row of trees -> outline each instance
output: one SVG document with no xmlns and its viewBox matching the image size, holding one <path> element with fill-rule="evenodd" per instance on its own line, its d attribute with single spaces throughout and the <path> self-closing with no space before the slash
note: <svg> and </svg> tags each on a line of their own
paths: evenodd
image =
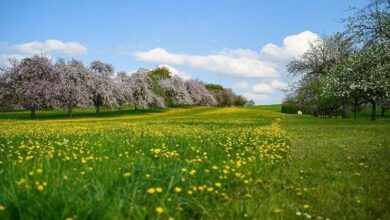
<svg viewBox="0 0 390 220">
<path fill-rule="evenodd" d="M 353 111 L 356 119 L 356 113 L 364 106 L 370 106 L 372 110 L 371 120 L 376 120 L 377 106 L 381 107 L 383 117 L 390 104 L 390 1 L 375 0 L 362 9 L 355 10 L 355 15 L 345 19 L 346 27 L 345 32 L 323 37 L 312 43 L 309 50 L 299 58 L 291 61 L 287 66 L 287 70 L 294 76 L 298 78 L 298 82 L 290 88 L 289 93 L 283 103 L 284 107 L 288 106 L 311 113 L 316 116 L 330 116 L 337 115 L 340 111 L 342 118 L 349 118 L 349 112 Z"/>
<path fill-rule="evenodd" d="M 35 118 L 35 111 L 42 108 L 58 108 L 67 110 L 69 117 L 73 116 L 71 111 L 76 107 L 94 106 L 98 115 L 102 106 L 112 108 L 127 105 L 133 105 L 136 109 L 163 108 L 169 106 L 192 105 L 215 106 L 242 106 L 248 102 L 242 97 L 235 95 L 232 91 L 219 85 L 210 86 L 194 79 L 184 80 L 177 76 L 172 75 L 168 69 L 163 67 L 151 70 L 140 69 L 135 73 L 128 75 L 124 72 L 119 72 L 115 74 L 113 65 L 94 60 L 89 67 L 84 66 L 82 62 L 72 59 L 68 61 L 61 59 L 54 63 L 44 55 L 36 55 L 32 57 L 20 60 L 10 59 L 10 66 L 1 68 L 0 77 L 0 105 L 2 109 L 9 110 L 22 107 L 31 111 L 31 118 Z"/>
</svg>

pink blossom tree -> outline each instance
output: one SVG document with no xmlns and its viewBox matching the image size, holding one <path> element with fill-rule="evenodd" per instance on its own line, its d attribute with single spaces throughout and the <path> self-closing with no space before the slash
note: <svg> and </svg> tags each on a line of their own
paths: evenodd
<svg viewBox="0 0 390 220">
<path fill-rule="evenodd" d="M 160 108 L 165 107 L 164 99 L 161 97 L 153 93 L 151 87 L 150 82 L 151 84 L 151 80 L 148 74 L 149 70 L 143 69 L 139 69 L 137 72 L 132 74 L 130 78 L 130 79 L 132 102 L 136 110 L 137 109 L 146 109 L 152 107 L 158 107 Z"/>
<path fill-rule="evenodd" d="M 185 85 L 194 105 L 201 105 L 205 106 L 212 105 L 217 105 L 217 102 L 214 97 L 209 90 L 205 87 L 203 83 L 198 80 L 192 79 L 190 79 L 185 81 Z"/>
<path fill-rule="evenodd" d="M 119 112 L 121 106 L 126 105 L 132 103 L 132 94 L 131 81 L 130 77 L 126 74 L 127 73 L 122 71 L 117 73 L 116 77 L 114 79 L 114 95 L 117 103 L 119 107 Z"/>
<path fill-rule="evenodd" d="M 87 83 L 87 87 L 89 92 L 90 97 L 96 109 L 96 113 L 99 114 L 101 106 L 105 105 L 109 107 L 116 106 L 117 104 L 115 97 L 114 90 L 114 84 L 112 78 L 114 71 L 113 65 L 109 64 L 103 63 L 99 61 L 93 61 L 90 65 L 91 74 L 88 75 Z"/>
<path fill-rule="evenodd" d="M 166 100 L 166 104 L 170 106 L 187 105 L 191 105 L 194 103 L 193 102 L 185 83 L 180 77 L 176 76 L 172 76 L 172 77 L 162 80 L 160 83 L 165 91 Z"/>
<path fill-rule="evenodd" d="M 5 70 L 8 82 L 15 93 L 15 101 L 26 109 L 30 109 L 30 118 L 36 118 L 35 110 L 45 107 L 52 107 L 58 105 L 58 101 L 56 98 L 60 91 L 60 76 L 54 72 L 52 62 L 43 55 L 36 55 L 31 58 L 26 58 L 19 61 L 14 60 L 11 64 L 11 66 Z"/>
<path fill-rule="evenodd" d="M 81 106 L 89 106 L 90 102 L 89 96 L 87 88 L 87 82 L 86 82 L 89 71 L 80 61 L 73 59 L 66 63 L 64 59 L 60 59 L 54 66 L 54 70 L 60 77 L 60 85 L 59 89 L 60 95 L 57 97 L 59 102 L 60 107 L 65 108 L 67 111 L 69 117 L 72 117 L 72 111 L 74 107 Z"/>
</svg>

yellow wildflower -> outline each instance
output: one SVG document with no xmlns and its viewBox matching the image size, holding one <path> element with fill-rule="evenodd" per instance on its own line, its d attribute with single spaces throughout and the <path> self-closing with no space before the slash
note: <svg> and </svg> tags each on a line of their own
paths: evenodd
<svg viewBox="0 0 390 220">
<path fill-rule="evenodd" d="M 276 214 L 280 213 L 282 210 L 278 208 L 274 208 L 276 209 L 273 209 L 273 212 Z"/>
<path fill-rule="evenodd" d="M 43 169 L 41 168 L 39 168 L 35 171 L 39 174 L 43 173 Z"/>
<path fill-rule="evenodd" d="M 130 172 L 127 172 L 123 174 L 124 177 L 128 177 L 132 175 L 131 174 Z"/>
<path fill-rule="evenodd" d="M 43 191 L 44 190 L 44 186 L 40 184 L 35 188 L 39 191 Z"/>
<path fill-rule="evenodd" d="M 147 193 L 152 194 L 154 194 L 156 190 L 154 189 L 156 188 L 149 188 L 148 190 L 147 188 Z"/>
<path fill-rule="evenodd" d="M 162 207 L 158 207 L 154 210 L 159 214 L 160 214 L 164 212 L 164 209 Z"/>
</svg>

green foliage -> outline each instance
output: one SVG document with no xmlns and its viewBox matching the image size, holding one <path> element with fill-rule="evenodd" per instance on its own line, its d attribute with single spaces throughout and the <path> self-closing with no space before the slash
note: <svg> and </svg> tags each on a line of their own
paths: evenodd
<svg viewBox="0 0 390 220">
<path fill-rule="evenodd" d="M 299 110 L 299 108 L 295 107 L 293 104 L 289 103 L 283 103 L 281 107 L 281 111 L 282 113 L 291 114 L 297 114 L 297 113 Z"/>
<path fill-rule="evenodd" d="M 294 98 L 296 106 L 306 106 L 316 115 L 320 114 L 331 115 L 338 114 L 338 110 L 342 109 L 343 117 L 348 119 L 349 103 L 353 100 L 359 100 L 363 98 L 364 102 L 359 104 L 370 103 L 372 110 L 371 120 L 376 120 L 376 109 L 378 105 L 383 105 L 390 96 L 390 37 L 389 33 L 390 27 L 390 1 L 373 0 L 365 7 L 361 9 L 355 9 L 354 15 L 346 19 L 346 29 L 344 33 L 337 33 L 329 37 L 324 37 L 311 45 L 310 49 L 297 59 L 292 60 L 286 67 L 291 74 L 300 76 L 296 87 L 292 88 L 292 95 Z M 355 105 L 354 109 L 360 107 Z"/>
<path fill-rule="evenodd" d="M 166 95 L 166 91 L 165 90 L 160 83 L 161 81 L 162 80 L 170 78 L 172 75 L 168 68 L 164 67 L 157 67 L 149 72 L 148 74 L 150 78 L 150 86 L 153 93 L 163 98 L 164 100 L 169 101 L 168 98 L 170 98 Z"/>
<path fill-rule="evenodd" d="M 224 87 L 222 85 L 216 84 L 205 84 L 205 87 L 209 90 L 215 90 L 217 91 L 224 90 Z"/>
<path fill-rule="evenodd" d="M 159 81 L 173 77 L 172 76 L 172 74 L 168 68 L 164 67 L 156 67 L 156 68 L 152 70 L 148 73 L 150 78 L 152 78 L 154 80 Z"/>
</svg>

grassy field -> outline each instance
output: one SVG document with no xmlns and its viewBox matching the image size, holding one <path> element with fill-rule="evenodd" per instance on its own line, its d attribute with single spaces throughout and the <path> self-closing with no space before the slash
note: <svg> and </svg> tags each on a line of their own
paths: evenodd
<svg viewBox="0 0 390 220">
<path fill-rule="evenodd" d="M 162 111 L 135 111 L 126 109 L 120 113 L 107 112 L 96 118 L 89 110 L 75 112 L 74 119 L 66 119 L 61 111 L 38 111 L 38 120 L 28 120 L 28 112 L 0 113 L 0 219 L 200 219 L 390 219 L 390 191 L 388 186 L 390 181 L 390 121 L 386 119 L 373 122 L 364 117 L 358 120 L 319 119 L 308 116 L 286 115 L 279 113 L 279 105 L 242 108 L 223 108 L 201 107 L 173 108 Z"/>
</svg>

